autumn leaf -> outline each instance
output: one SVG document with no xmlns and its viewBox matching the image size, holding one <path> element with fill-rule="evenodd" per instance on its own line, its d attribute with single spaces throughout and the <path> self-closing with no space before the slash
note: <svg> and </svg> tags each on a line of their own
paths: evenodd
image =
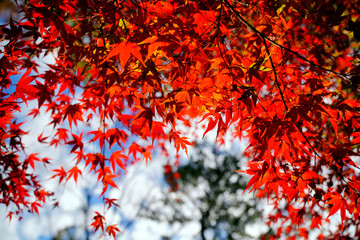
<svg viewBox="0 0 360 240">
<path fill-rule="evenodd" d="M 70 105 L 66 107 L 63 119 L 66 120 L 64 119 L 68 118 L 68 121 L 71 128 L 72 124 L 73 122 L 77 127 L 77 121 L 79 121 L 83 122 L 83 118 L 81 112 L 81 106 L 78 104 L 73 104 L 75 105 Z"/>
<path fill-rule="evenodd" d="M 329 118 L 330 122 L 334 129 L 336 135 L 338 138 L 338 127 L 336 119 L 330 118 L 330 120 Z"/>
<path fill-rule="evenodd" d="M 38 214 L 39 214 L 39 210 L 38 210 L 40 206 L 41 208 L 41 204 L 37 202 L 33 202 L 32 204 L 31 202 L 31 209 L 32 211 L 37 213 Z"/>
<path fill-rule="evenodd" d="M 61 181 L 63 180 L 67 177 L 67 173 L 61 165 L 60 169 L 57 169 L 51 170 L 57 173 L 51 177 L 51 179 L 57 177 L 59 177 L 59 183 L 63 182 Z"/>
<path fill-rule="evenodd" d="M 259 177 L 258 175 L 254 175 L 250 180 L 247 185 L 245 189 L 244 188 L 244 192 L 255 184 L 259 178 Z M 254 190 L 256 188 L 253 188 L 250 192 Z"/>
<path fill-rule="evenodd" d="M 143 155 L 147 164 L 148 160 L 151 160 L 151 152 L 146 150 L 147 151 L 143 152 Z"/>
<path fill-rule="evenodd" d="M 134 117 L 134 119 L 143 118 L 147 121 L 150 128 L 151 130 L 152 126 L 153 118 L 154 114 L 152 110 L 149 108 L 142 108 L 140 112 Z"/>
<path fill-rule="evenodd" d="M 96 232 L 100 227 L 103 232 L 104 230 L 104 225 L 105 217 L 98 212 L 96 210 L 95 214 L 97 214 L 93 217 L 93 221 L 90 226 L 92 226 L 94 232 Z"/>
<path fill-rule="evenodd" d="M 16 91 L 16 95 L 18 95 L 26 104 L 29 97 L 29 95 L 32 100 L 33 96 L 33 95 L 37 93 L 37 89 L 32 85 L 29 84 L 33 81 L 34 77 L 30 76 L 29 76 L 33 69 L 32 67 L 28 69 L 27 69 L 25 73 L 22 75 L 17 84 Z"/>
<path fill-rule="evenodd" d="M 180 132 L 176 131 L 175 132 L 171 131 L 169 134 L 169 139 L 170 141 L 174 141 L 174 144 L 177 152 L 179 152 L 180 148 L 185 150 L 186 154 L 188 154 L 187 149 L 187 145 L 193 146 L 193 145 L 189 140 L 188 142 L 187 137 L 182 137 L 180 136 Z"/>
<path fill-rule="evenodd" d="M 44 141 L 48 139 L 48 137 L 44 137 L 42 136 L 43 134 L 42 132 L 38 137 L 38 141 L 41 143 L 47 143 Z"/>
<path fill-rule="evenodd" d="M 36 156 L 39 154 L 35 154 L 33 153 L 29 155 L 25 161 L 26 162 L 30 164 L 30 165 L 33 169 L 34 171 L 35 169 L 35 162 L 33 161 L 42 161 Z"/>
<path fill-rule="evenodd" d="M 107 209 L 112 208 L 110 207 L 115 206 L 119 207 L 119 205 L 115 202 L 119 200 L 116 199 L 113 199 L 105 198 L 105 205 L 109 206 L 108 207 Z"/>
<path fill-rule="evenodd" d="M 347 203 L 345 199 L 344 199 L 338 194 L 333 194 L 329 197 L 331 198 L 325 203 L 328 204 L 332 207 L 331 208 L 327 217 L 327 219 L 331 216 L 333 215 L 340 210 L 340 214 L 342 223 L 342 228 L 343 226 L 346 215 L 346 210 L 349 208 Z"/>
<path fill-rule="evenodd" d="M 69 141 L 67 141 L 67 144 L 72 145 L 74 145 L 72 149 L 71 148 L 71 152 L 76 152 L 74 151 L 78 149 L 78 147 L 81 151 L 83 149 L 82 134 L 82 133 L 78 136 L 79 135 L 72 134 L 73 140 Z"/>
<path fill-rule="evenodd" d="M 118 175 L 105 175 L 105 176 L 103 180 L 103 184 L 106 185 L 108 184 L 113 187 L 118 188 L 117 186 L 112 179 L 113 178 L 118 177 Z"/>
<path fill-rule="evenodd" d="M 128 155 L 132 154 L 135 160 L 137 160 L 137 154 L 138 152 L 142 153 L 143 151 L 143 147 L 142 147 L 135 142 L 133 143 L 129 146 L 129 150 Z"/>
<path fill-rule="evenodd" d="M 145 67 L 145 64 L 143 60 L 140 52 L 140 48 L 138 47 L 136 43 L 128 43 L 130 42 L 123 41 L 110 51 L 106 58 L 104 59 L 102 63 L 115 56 L 119 56 L 120 64 L 123 69 L 126 63 L 129 59 L 131 55 L 131 54 L 139 60 Z"/>
<path fill-rule="evenodd" d="M 106 232 L 115 239 L 116 233 L 116 232 L 120 232 L 120 229 L 115 225 L 111 225 L 106 228 Z"/>
<path fill-rule="evenodd" d="M 127 171 L 125 165 L 126 167 L 126 161 L 128 160 L 128 156 L 124 155 L 121 151 L 116 151 L 112 153 L 110 158 L 109 160 L 112 166 L 114 172 L 115 170 L 115 164 L 124 170 Z M 125 164 L 124 162 L 125 160 Z"/>
<path fill-rule="evenodd" d="M 72 176 L 74 179 L 75 183 L 77 183 L 77 179 L 79 174 L 82 175 L 81 169 L 80 171 L 77 166 L 75 166 L 68 171 L 67 172 L 68 177 L 67 177 L 66 181 L 68 181 Z"/>
<path fill-rule="evenodd" d="M 218 119 L 216 117 L 215 119 L 211 118 L 210 117 L 209 122 L 205 131 L 203 135 L 203 139 L 207 133 L 211 130 L 214 129 L 214 128 L 217 124 L 218 123 Z"/>
</svg>

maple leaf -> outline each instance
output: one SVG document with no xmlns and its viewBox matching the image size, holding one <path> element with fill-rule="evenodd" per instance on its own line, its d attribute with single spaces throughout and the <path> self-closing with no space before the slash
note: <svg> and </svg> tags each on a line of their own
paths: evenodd
<svg viewBox="0 0 360 240">
<path fill-rule="evenodd" d="M 77 121 L 79 121 L 83 122 L 83 120 L 81 108 L 80 104 L 73 104 L 75 105 L 70 105 L 66 107 L 63 119 L 64 121 L 67 117 L 70 126 L 71 128 L 73 121 L 76 127 L 77 125 Z"/>
<path fill-rule="evenodd" d="M 96 130 L 98 131 L 90 131 L 89 134 L 94 134 L 94 136 L 92 140 L 93 141 L 97 141 L 97 140 L 99 141 L 100 149 L 103 149 L 104 141 L 105 134 L 103 133 L 101 129 Z"/>
<path fill-rule="evenodd" d="M 133 118 L 135 119 L 142 118 L 146 119 L 151 130 L 152 126 L 152 123 L 154 114 L 153 111 L 149 108 L 142 108 L 140 112 Z"/>
<path fill-rule="evenodd" d="M 90 154 L 90 153 L 86 155 L 87 159 L 86 164 L 86 166 L 91 163 L 91 166 L 90 171 L 95 170 L 96 170 L 97 166 L 100 165 L 100 169 L 103 169 L 105 165 L 105 157 L 101 154 L 98 153 L 94 154 Z"/>
<path fill-rule="evenodd" d="M 157 139 L 165 138 L 166 136 L 165 131 L 164 133 L 164 128 L 166 127 L 164 123 L 156 121 L 155 120 L 152 124 L 152 130 L 151 128 L 152 136 L 152 144 L 154 144 L 154 141 Z"/>
<path fill-rule="evenodd" d="M 311 221 L 311 225 L 310 227 L 311 229 L 318 228 L 322 225 L 322 218 L 319 216 L 314 217 Z"/>
<path fill-rule="evenodd" d="M 131 43 L 124 41 L 119 44 L 113 49 L 111 50 L 107 56 L 103 61 L 104 62 L 112 57 L 117 56 L 119 56 L 120 64 L 123 69 L 126 63 L 129 59 L 131 54 L 135 56 L 144 66 L 146 64 L 144 63 L 140 52 L 140 48 L 138 47 L 136 43 Z"/>
<path fill-rule="evenodd" d="M 147 164 L 148 160 L 151 160 L 151 152 L 146 150 L 146 151 L 143 152 L 143 155 Z"/>
<path fill-rule="evenodd" d="M 72 176 L 74 179 L 75 183 L 77 183 L 77 179 L 79 174 L 82 175 L 82 173 L 80 169 L 79 170 L 77 166 L 75 166 L 68 171 L 67 172 L 67 176 L 68 174 L 66 181 L 68 181 Z"/>
<path fill-rule="evenodd" d="M 38 215 L 39 213 L 38 208 L 41 207 L 41 204 L 37 202 L 33 202 L 32 204 L 31 202 L 31 207 L 32 211 L 35 211 Z"/>
<path fill-rule="evenodd" d="M 118 188 L 114 181 L 111 179 L 117 177 L 120 175 L 114 175 L 112 172 L 110 167 L 108 166 L 104 166 L 96 171 L 96 172 L 98 175 L 98 180 L 100 180 L 101 178 L 103 185 L 103 189 L 99 197 L 101 197 L 107 190 L 109 186 L 109 185 L 115 188 Z"/>
<path fill-rule="evenodd" d="M 37 156 L 38 154 L 33 153 L 31 154 L 26 158 L 25 162 L 29 163 L 30 165 L 33 169 L 34 170 L 35 170 L 35 166 L 34 161 L 41 161 Z"/>
<path fill-rule="evenodd" d="M 72 134 L 73 140 L 69 141 L 67 141 L 67 144 L 72 145 L 74 145 L 72 149 L 71 148 L 71 152 L 73 152 L 77 149 L 79 148 L 81 150 L 83 149 L 82 136 L 83 133 L 82 132 L 79 136 L 74 134 Z"/>
<path fill-rule="evenodd" d="M 57 173 L 51 177 L 51 179 L 57 177 L 59 177 L 59 183 L 61 183 L 63 179 L 65 179 L 67 175 L 67 173 L 61 165 L 60 169 L 57 169 L 51 170 Z"/>
<path fill-rule="evenodd" d="M 106 185 L 108 184 L 113 187 L 118 188 L 117 186 L 112 179 L 112 178 L 119 177 L 118 175 L 105 175 L 103 179 L 103 184 Z"/>
<path fill-rule="evenodd" d="M 215 120 L 211 118 L 210 117 L 209 122 L 207 128 L 204 133 L 203 136 L 204 139 L 205 135 L 217 125 L 219 119 L 215 119 Z"/>
<path fill-rule="evenodd" d="M 32 99 L 35 93 L 36 94 L 37 92 L 37 88 L 32 85 L 29 84 L 33 81 L 34 77 L 30 76 L 29 75 L 33 69 L 32 67 L 30 68 L 27 69 L 27 70 L 22 76 L 17 84 L 16 91 L 16 95 L 18 95 L 26 104 L 28 99 L 28 98 Z"/>
<path fill-rule="evenodd" d="M 53 89 L 48 86 L 44 85 L 37 81 L 35 87 L 37 89 L 36 93 L 38 101 L 38 108 L 40 108 L 43 104 L 46 101 L 51 102 L 52 100 L 52 96 L 54 95 L 53 90 Z"/>
<path fill-rule="evenodd" d="M 112 166 L 114 172 L 115 170 L 115 163 L 121 168 L 127 172 L 125 165 L 127 163 L 124 164 L 123 160 L 124 160 L 125 162 L 128 158 L 129 157 L 121 153 L 121 151 L 116 151 L 112 153 L 109 160 L 109 161 Z M 124 159 L 122 160 L 120 159 Z"/>
<path fill-rule="evenodd" d="M 179 152 L 180 148 L 185 150 L 186 154 L 188 154 L 187 149 L 187 145 L 194 146 L 192 143 L 187 140 L 187 137 L 180 137 L 180 132 L 178 131 L 171 131 L 169 134 L 169 139 L 170 141 L 174 141 L 175 149 L 176 147 L 177 152 Z"/>
<path fill-rule="evenodd" d="M 55 135 L 58 139 L 53 138 L 50 143 L 50 145 L 54 145 L 57 146 L 60 142 L 61 144 L 61 140 L 64 143 L 66 143 L 69 137 L 68 136 L 68 130 L 64 128 L 58 128 Z"/>
<path fill-rule="evenodd" d="M 129 149 L 128 155 L 128 157 L 131 153 L 136 161 L 137 159 L 137 153 L 139 152 L 143 152 L 143 147 L 142 147 L 135 142 L 131 144 L 128 149 Z"/>
<path fill-rule="evenodd" d="M 42 132 L 38 137 L 38 141 L 41 143 L 47 143 L 44 141 L 48 139 L 48 137 L 44 137 L 42 136 L 43 134 Z"/>
<path fill-rule="evenodd" d="M 342 223 L 342 228 L 345 218 L 346 214 L 346 210 L 349 209 L 348 205 L 345 199 L 343 199 L 340 195 L 336 193 L 337 194 L 331 194 L 329 200 L 325 203 L 331 205 L 331 208 L 328 215 L 327 219 L 331 216 L 335 214 L 339 209 Z"/>
<path fill-rule="evenodd" d="M 40 113 L 39 109 L 33 108 L 35 109 L 33 109 L 28 113 L 28 117 L 29 116 L 33 115 L 33 118 L 36 118 Z"/>
<path fill-rule="evenodd" d="M 108 205 L 108 208 L 107 209 L 111 208 L 113 205 L 118 207 L 120 206 L 116 203 L 117 199 L 113 199 L 105 198 L 105 205 Z"/>
<path fill-rule="evenodd" d="M 96 232 L 100 227 L 103 232 L 104 230 L 104 225 L 105 217 L 98 212 L 96 210 L 95 214 L 97 214 L 93 217 L 93 221 L 90 226 L 92 226 L 94 232 Z"/>
<path fill-rule="evenodd" d="M 108 147 L 111 148 L 116 142 L 119 146 L 121 143 L 121 142 L 125 144 L 126 138 L 127 140 L 128 134 L 124 131 L 116 128 L 112 128 L 107 131 L 105 135 L 108 140 L 110 146 Z"/>
<path fill-rule="evenodd" d="M 115 225 L 111 225 L 107 227 L 106 230 L 107 233 L 114 238 L 115 238 L 116 234 L 116 232 L 120 232 L 120 229 Z"/>
<path fill-rule="evenodd" d="M 259 177 L 260 176 L 256 174 L 256 175 L 253 176 L 249 181 L 245 189 L 244 188 L 244 192 L 252 186 L 258 181 Z M 256 188 L 253 188 L 250 192 L 254 190 Z"/>
<path fill-rule="evenodd" d="M 10 222 L 11 221 L 14 214 L 14 212 L 10 211 L 7 215 L 6 217 L 9 218 Z"/>
</svg>

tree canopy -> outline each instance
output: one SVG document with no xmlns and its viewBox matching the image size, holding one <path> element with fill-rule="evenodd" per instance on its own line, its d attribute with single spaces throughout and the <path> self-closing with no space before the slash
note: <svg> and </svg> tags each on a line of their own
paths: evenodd
<svg viewBox="0 0 360 240">
<path fill-rule="evenodd" d="M 360 237 L 358 230 L 360 182 L 359 170 L 360 116 L 359 86 L 360 82 L 359 53 L 360 27 L 358 2 L 347 0 L 279 0 L 242 1 L 222 0 L 172 0 L 164 1 L 112 0 L 16 0 L 18 14 L 13 14 L 7 23 L 0 26 L 0 145 L 0 203 L 10 207 L 9 218 L 27 209 L 35 213 L 52 193 L 43 188 L 39 180 L 37 169 L 40 164 L 46 165 L 59 184 L 78 179 L 84 171 L 93 173 L 103 185 L 104 204 L 111 203 L 106 197 L 107 189 L 116 187 L 116 178 L 126 171 L 126 166 L 140 160 L 150 160 L 153 152 L 158 149 L 165 155 L 174 149 L 179 153 L 193 144 L 186 136 L 187 129 L 202 123 L 204 136 L 211 130 L 215 130 L 219 144 L 223 144 L 226 136 L 236 139 L 247 139 L 249 146 L 245 152 L 249 166 L 244 172 L 252 176 L 246 188 L 255 192 L 257 197 L 270 199 L 277 210 L 271 217 L 270 222 L 278 226 L 276 239 L 286 235 L 288 239 L 308 236 L 310 230 L 321 228 L 334 214 L 340 214 L 340 220 L 335 232 L 319 233 L 318 238 Z M 47 146 L 67 145 L 74 160 L 72 168 L 60 167 L 53 169 L 50 156 L 44 156 L 25 145 L 22 140 L 25 133 L 16 113 L 22 111 L 34 101 L 38 104 L 28 115 L 38 119 L 45 112 L 51 115 L 52 132 L 39 135 L 36 140 Z M 114 236 L 119 229 L 114 225 L 104 225 L 104 216 L 97 211 L 92 224 L 94 230 L 100 230 Z"/>
</svg>

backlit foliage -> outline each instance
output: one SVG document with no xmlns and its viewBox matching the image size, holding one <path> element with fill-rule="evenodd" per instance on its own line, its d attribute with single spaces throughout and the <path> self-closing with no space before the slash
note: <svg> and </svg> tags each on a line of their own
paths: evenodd
<svg viewBox="0 0 360 240">
<path fill-rule="evenodd" d="M 285 235 L 288 239 L 306 238 L 312 229 L 320 228 L 331 216 L 340 212 L 341 221 L 336 232 L 319 233 L 318 239 L 355 235 L 349 229 L 358 229 L 360 183 L 359 162 L 360 125 L 359 76 L 359 5 L 356 1 L 342 0 L 262 0 L 258 1 L 204 0 L 171 0 L 165 1 L 111 0 L 25 0 L 18 4 L 18 14 L 0 27 L 0 117 L 0 137 L 1 141 L 0 170 L 1 204 L 16 206 L 9 217 L 26 209 L 35 212 L 52 193 L 43 189 L 37 179 L 36 172 L 38 162 L 47 165 L 52 161 L 27 151 L 22 141 L 22 123 L 13 115 L 32 100 L 39 105 L 29 113 L 36 119 L 40 109 L 52 114 L 49 124 L 55 133 L 50 136 L 40 135 L 37 140 L 46 146 L 68 145 L 75 159 L 72 168 L 51 169 L 59 183 L 80 178 L 83 170 L 76 165 L 83 162 L 103 185 L 103 195 L 110 187 L 116 187 L 116 177 L 126 169 L 127 164 L 143 159 L 149 162 L 153 149 L 161 149 L 166 153 L 165 142 L 171 142 L 176 151 L 186 150 L 192 144 L 180 129 L 202 119 L 205 124 L 204 135 L 214 129 L 219 143 L 223 143 L 226 131 L 235 138 L 248 138 L 249 146 L 245 153 L 249 160 L 246 172 L 252 176 L 247 188 L 273 201 L 277 210 L 270 217 L 269 223 L 280 223 L 275 239 Z M 92 227 L 114 236 L 120 229 L 106 221 L 102 213 L 97 212 Z M 45 69 L 39 66 L 38 57 L 51 54 L 56 60 Z M 98 118 L 98 129 L 81 131 L 81 127 Z M 91 152 L 87 147 L 91 143 L 99 144 L 100 152 Z M 140 144 L 135 139 L 145 139 L 148 144 Z M 109 122 L 116 123 L 116 127 L 110 127 Z"/>
</svg>

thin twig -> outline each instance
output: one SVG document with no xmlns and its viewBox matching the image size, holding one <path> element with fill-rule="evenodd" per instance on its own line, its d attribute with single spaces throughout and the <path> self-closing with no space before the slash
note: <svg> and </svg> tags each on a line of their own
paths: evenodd
<svg viewBox="0 0 360 240">
<path fill-rule="evenodd" d="M 266 39 L 263 37 L 262 36 L 264 44 L 266 49 L 267 55 L 268 53 L 269 58 L 274 74 L 274 80 L 276 85 L 278 89 L 283 102 L 285 107 L 286 112 L 288 111 L 288 107 L 285 100 L 284 95 L 281 89 L 279 82 L 278 83 L 276 68 L 272 59 L 272 57 L 266 42 Z"/>
</svg>

